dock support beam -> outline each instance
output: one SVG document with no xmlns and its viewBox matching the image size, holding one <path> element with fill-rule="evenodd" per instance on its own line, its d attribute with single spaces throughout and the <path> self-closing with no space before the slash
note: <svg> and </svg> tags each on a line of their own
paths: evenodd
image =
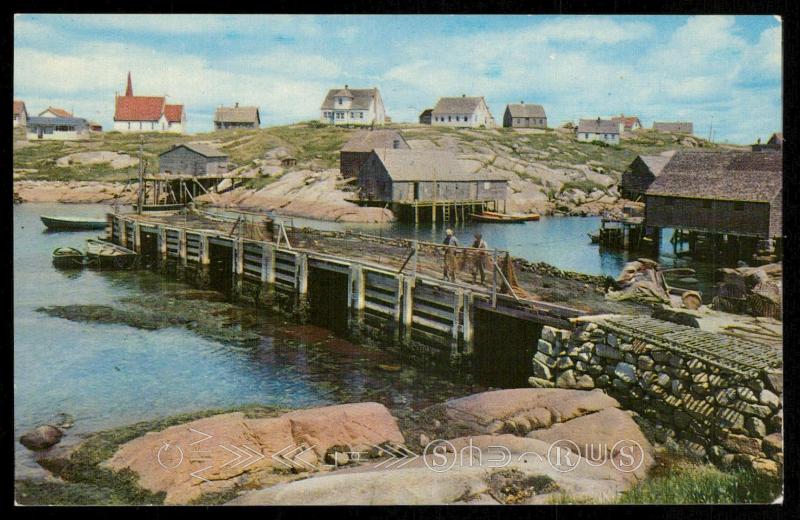
<svg viewBox="0 0 800 520">
<path fill-rule="evenodd" d="M 466 291 L 463 295 L 463 305 L 462 309 L 463 315 L 463 331 L 462 333 L 464 345 L 462 355 L 466 357 L 471 357 L 473 350 L 473 325 L 472 314 L 474 297 L 472 291 Z"/>
<path fill-rule="evenodd" d="M 413 321 L 413 297 L 415 282 L 415 277 L 408 277 L 403 280 L 403 289 L 401 311 L 400 321 L 404 342 L 410 341 L 411 337 L 411 332 Z"/>
<path fill-rule="evenodd" d="M 187 265 L 187 242 L 186 231 L 182 228 L 179 233 L 179 254 L 180 262 L 181 266 L 186 267 Z M 203 247 L 204 251 L 206 250 L 206 247 Z M 207 238 L 206 242 L 205 246 L 207 246 Z"/>
</svg>

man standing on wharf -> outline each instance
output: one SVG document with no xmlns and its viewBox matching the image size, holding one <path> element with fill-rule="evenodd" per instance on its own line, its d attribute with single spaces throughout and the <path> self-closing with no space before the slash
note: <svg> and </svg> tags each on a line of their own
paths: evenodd
<svg viewBox="0 0 800 520">
<path fill-rule="evenodd" d="M 443 264 L 444 280 L 456 281 L 455 275 L 456 269 L 456 252 L 455 248 L 459 245 L 457 240 L 453 233 L 453 229 L 446 229 L 446 236 L 443 243 L 446 246 L 444 256 Z"/>
<path fill-rule="evenodd" d="M 477 275 L 480 274 L 481 285 L 485 285 L 485 275 L 486 249 L 489 248 L 479 232 L 474 235 L 475 239 L 471 247 L 479 250 L 473 252 L 473 261 L 472 272 L 473 284 L 477 283 L 476 282 Z"/>
</svg>

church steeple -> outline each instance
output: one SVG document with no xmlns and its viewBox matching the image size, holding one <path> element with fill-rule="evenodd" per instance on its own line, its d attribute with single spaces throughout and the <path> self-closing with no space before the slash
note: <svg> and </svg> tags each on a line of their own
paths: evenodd
<svg viewBox="0 0 800 520">
<path fill-rule="evenodd" d="M 127 84 L 127 86 L 125 96 L 133 96 L 133 92 L 131 76 L 130 70 L 128 73 Z"/>
</svg>

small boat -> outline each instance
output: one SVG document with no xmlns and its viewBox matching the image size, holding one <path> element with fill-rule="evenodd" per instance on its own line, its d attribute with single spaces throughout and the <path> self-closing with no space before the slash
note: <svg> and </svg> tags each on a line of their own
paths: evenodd
<svg viewBox="0 0 800 520">
<path fill-rule="evenodd" d="M 599 243 L 600 239 L 600 234 L 599 232 L 595 232 L 593 233 L 587 233 L 590 239 L 592 244 L 596 244 Z"/>
<path fill-rule="evenodd" d="M 52 259 L 54 266 L 62 268 L 73 268 L 82 267 L 84 264 L 84 258 L 85 256 L 83 252 L 75 248 L 69 247 L 61 247 L 54 250 L 52 254 Z"/>
<path fill-rule="evenodd" d="M 81 217 L 59 216 L 47 216 L 41 215 L 40 218 L 43 223 L 49 230 L 60 231 L 73 231 L 99 229 L 104 229 L 108 222 L 104 219 L 97 219 Z"/>
<path fill-rule="evenodd" d="M 507 214 L 489 211 L 485 211 L 479 214 L 473 214 L 471 219 L 481 222 L 515 223 L 519 223 L 529 221 L 537 221 L 541 218 L 539 214 Z"/>
<path fill-rule="evenodd" d="M 133 263 L 136 257 L 136 253 L 131 250 L 113 243 L 97 239 L 87 239 L 87 256 L 89 265 L 100 267 L 112 267 L 122 269 L 130 267 Z"/>
</svg>

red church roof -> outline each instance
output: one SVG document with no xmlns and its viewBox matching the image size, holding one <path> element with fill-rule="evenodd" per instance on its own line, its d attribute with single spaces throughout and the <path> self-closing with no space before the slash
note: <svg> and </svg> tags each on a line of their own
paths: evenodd
<svg viewBox="0 0 800 520">
<path fill-rule="evenodd" d="M 114 119 L 116 121 L 158 121 L 163 113 L 165 105 L 165 98 L 154 96 L 117 96 Z"/>
<path fill-rule="evenodd" d="M 183 114 L 183 105 L 165 105 L 164 113 L 168 122 L 181 122 Z"/>
</svg>

